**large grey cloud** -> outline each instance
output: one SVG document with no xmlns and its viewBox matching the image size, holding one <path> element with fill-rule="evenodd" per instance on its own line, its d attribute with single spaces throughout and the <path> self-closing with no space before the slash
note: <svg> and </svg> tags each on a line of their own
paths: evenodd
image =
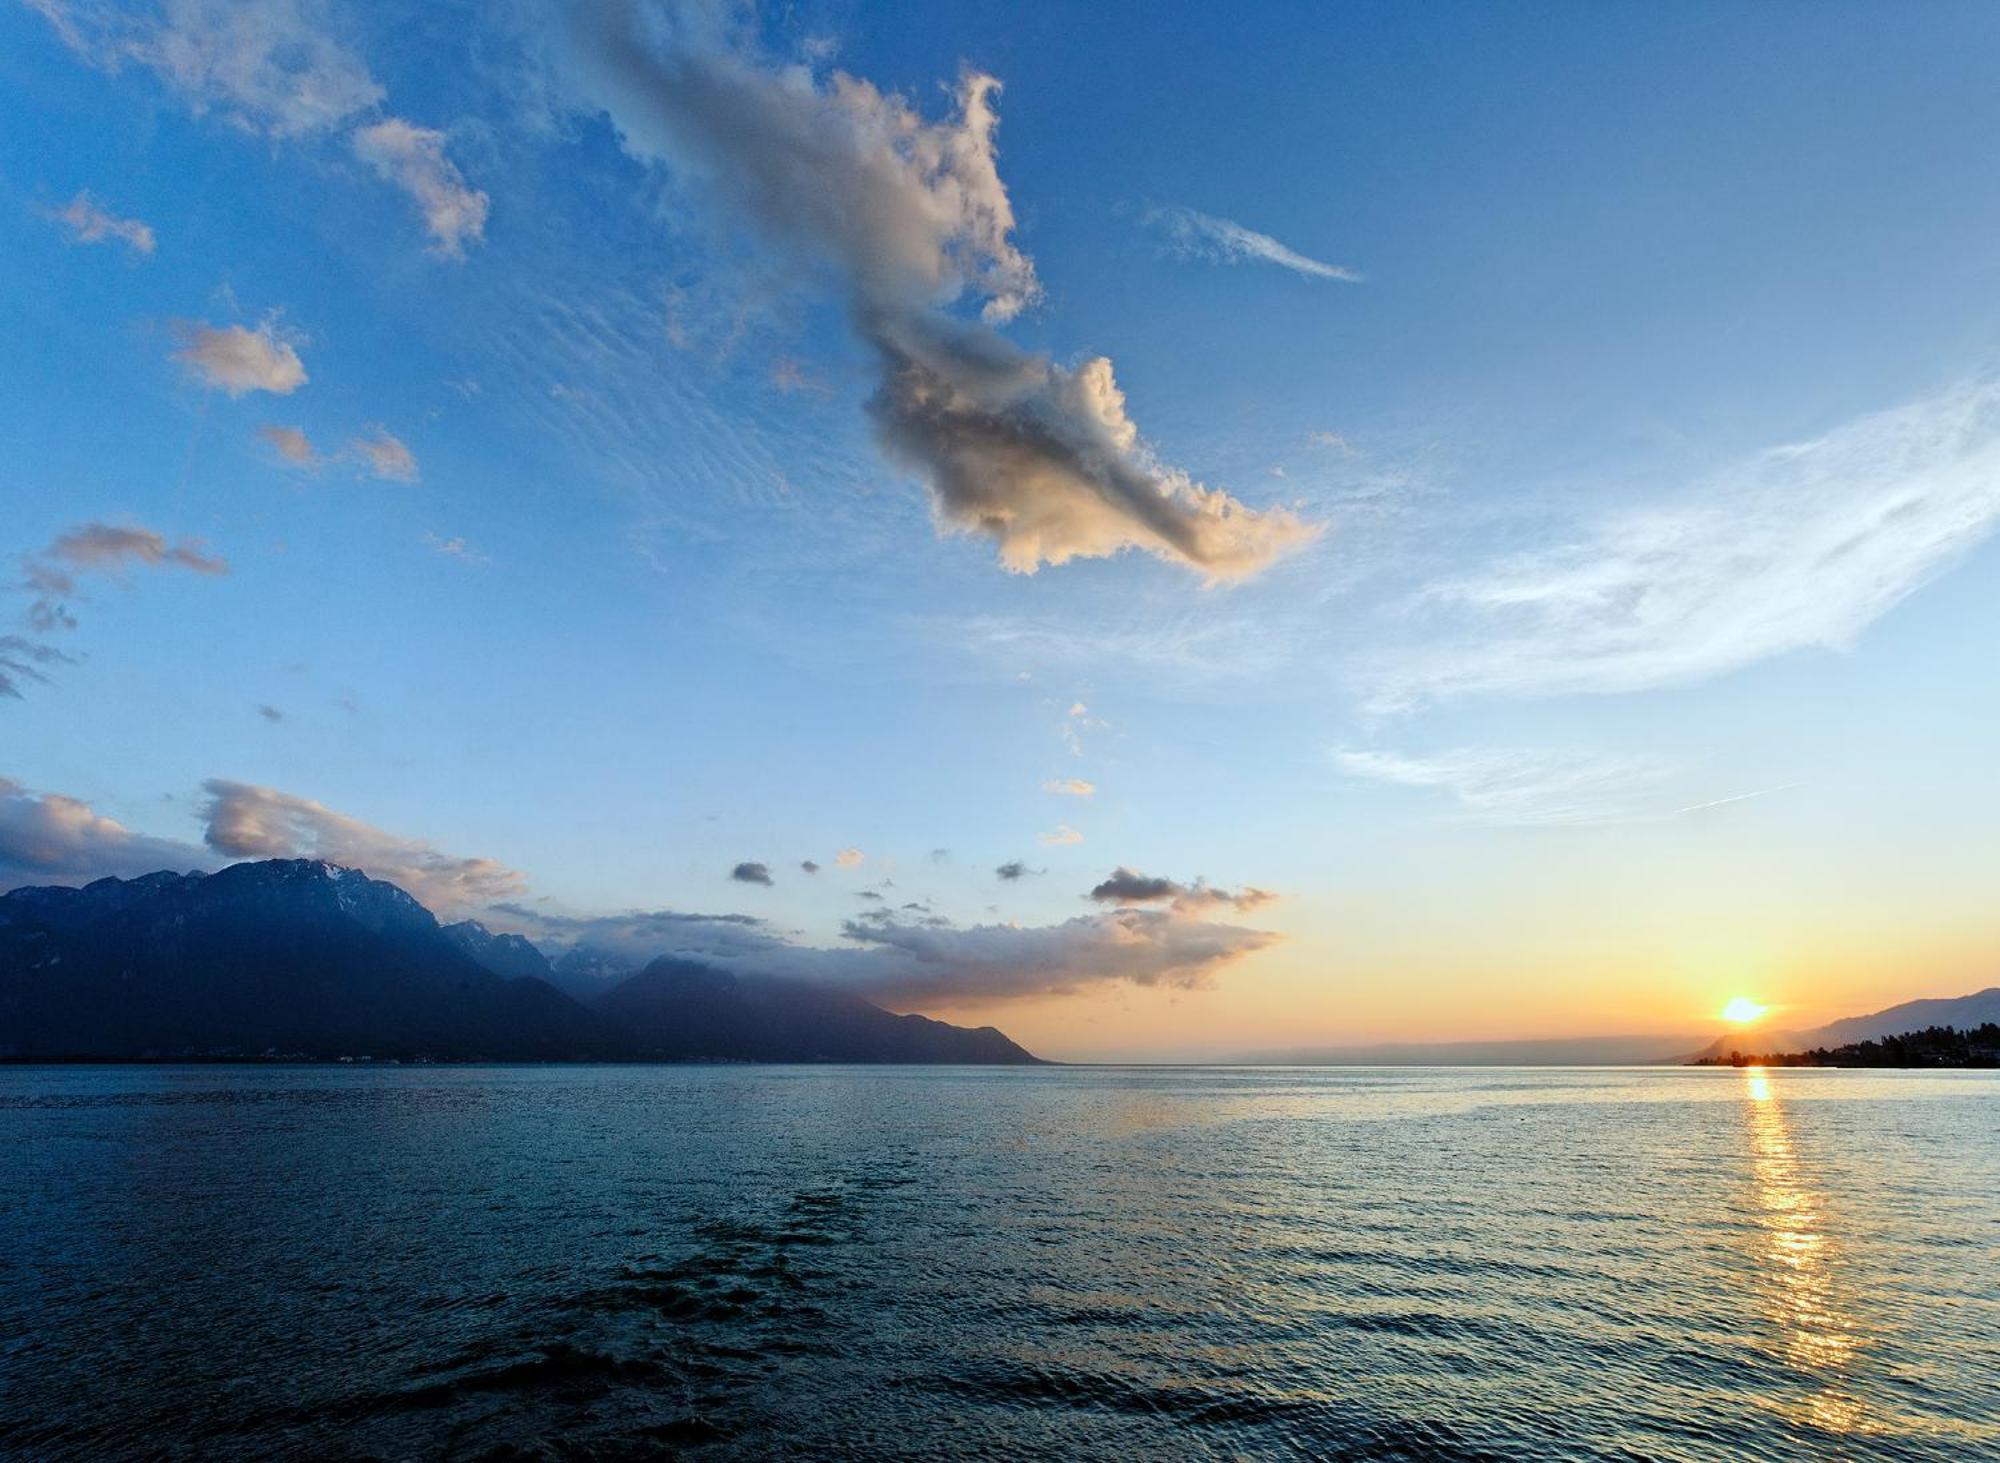
<svg viewBox="0 0 2000 1463">
<path fill-rule="evenodd" d="M 109 875 L 127 877 L 163 869 L 184 870 L 212 865 L 214 861 L 195 845 L 138 834 L 79 799 L 57 793 L 35 792 L 8 778 L 0 777 L 0 889 L 26 883 L 78 883 Z"/>
<path fill-rule="evenodd" d="M 995 163 L 996 79 L 970 70 L 960 78 L 954 115 L 936 122 L 864 80 L 838 73 L 823 81 L 797 68 L 763 64 L 751 43 L 711 6 L 647 6 L 635 0 L 598 0 L 578 8 L 569 35 L 566 75 L 582 107 L 608 112 L 628 150 L 698 185 L 798 265 L 831 278 L 849 301 L 856 326 L 878 355 L 882 380 L 869 409 L 890 458 L 927 483 L 940 527 L 994 539 L 1004 566 L 1017 571 L 1135 548 L 1192 568 L 1212 581 L 1251 575 L 1317 532 L 1286 510 L 1255 510 L 1155 459 L 1141 442 L 1107 358 L 1070 369 L 1016 347 L 995 329 L 1041 295 L 1032 264 L 1013 242 L 1014 210 Z M 966 297 L 979 304 L 979 324 L 947 312 Z"/>
<path fill-rule="evenodd" d="M 32 791 L 0 777 L 0 882 L 77 882 L 107 876 L 128 877 L 161 869 L 209 868 L 242 859 L 309 857 L 356 868 L 403 886 L 436 911 L 452 913 L 505 898 L 523 888 L 523 877 L 492 859 L 451 856 L 420 840 L 396 835 L 302 797 L 246 783 L 213 778 L 202 785 L 205 850 L 189 843 L 137 834 L 73 796 Z"/>
<path fill-rule="evenodd" d="M 437 912 L 455 913 L 518 893 L 526 886 L 522 875 L 491 858 L 451 855 L 421 840 L 393 834 L 310 799 L 266 787 L 223 779 L 205 781 L 205 842 L 218 853 L 245 859 L 307 857 L 362 869 L 374 876 L 399 884 Z"/>
</svg>

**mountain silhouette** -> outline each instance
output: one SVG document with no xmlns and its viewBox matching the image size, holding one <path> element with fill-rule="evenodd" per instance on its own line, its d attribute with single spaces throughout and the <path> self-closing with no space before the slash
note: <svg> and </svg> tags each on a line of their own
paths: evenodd
<svg viewBox="0 0 2000 1463">
<path fill-rule="evenodd" d="M 1968 1031 L 1987 1023 L 2000 1022 L 2000 987 L 1992 987 L 1960 997 L 1915 999 L 1869 1014 L 1840 1019 L 1819 1027 L 1802 1030 L 1756 1028 L 1719 1037 L 1684 1060 L 1727 1057 L 1734 1051 L 1768 1053 L 1832 1049 L 1886 1037 L 1906 1035 L 1939 1026 Z"/>
<path fill-rule="evenodd" d="M 531 941 L 468 921 L 446 927 L 401 887 L 324 861 L 285 859 L 235 864 L 212 874 L 163 872 L 72 887 L 32 885 L 0 895 L 0 1057 L 15 1059 L 237 1058 L 267 1056 L 533 1060 L 604 1059 L 991 1063 L 1036 1060 L 996 1031 L 958 1028 L 919 1016 L 896 1016 L 846 992 L 698 967 L 699 980 L 662 961 L 602 993 L 594 1009 L 554 988 L 550 961 Z"/>
</svg>

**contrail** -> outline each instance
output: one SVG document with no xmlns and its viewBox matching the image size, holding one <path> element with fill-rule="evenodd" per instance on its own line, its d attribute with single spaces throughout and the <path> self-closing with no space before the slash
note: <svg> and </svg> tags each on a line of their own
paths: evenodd
<svg viewBox="0 0 2000 1463">
<path fill-rule="evenodd" d="M 1805 786 L 1803 780 L 1687 806 L 1674 810 L 1673 816 L 1679 816 L 1752 799 Z"/>
</svg>

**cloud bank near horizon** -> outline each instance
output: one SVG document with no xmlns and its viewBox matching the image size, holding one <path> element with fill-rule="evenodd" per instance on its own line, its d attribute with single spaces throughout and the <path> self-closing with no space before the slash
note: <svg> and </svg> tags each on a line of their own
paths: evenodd
<svg viewBox="0 0 2000 1463">
<path fill-rule="evenodd" d="M 1220 909 L 1253 910 L 1273 897 L 1255 889 L 1239 895 L 1166 881 L 1167 893 L 1136 889 L 1125 906 L 1039 927 L 997 922 L 960 927 L 915 900 L 841 923 L 839 946 L 811 945 L 759 915 L 653 910 L 594 916 L 568 913 L 529 901 L 526 876 L 494 859 L 451 855 L 422 840 L 395 834 L 296 794 L 222 778 L 203 783 L 204 846 L 140 834 L 71 796 L 38 793 L 0 777 L 0 889 L 26 883 L 77 883 L 108 875 L 130 877 L 159 870 L 207 869 L 245 859 L 318 858 L 398 884 L 444 918 L 472 917 L 546 943 L 554 951 L 582 947 L 634 969 L 659 956 L 704 961 L 735 972 L 826 982 L 891 1005 L 961 1007 L 1039 996 L 1062 996 L 1105 985 L 1191 989 L 1207 986 L 1218 972 L 1281 939 L 1277 933 L 1209 920 Z M 1113 879 L 1141 877 L 1121 868 Z"/>
</svg>

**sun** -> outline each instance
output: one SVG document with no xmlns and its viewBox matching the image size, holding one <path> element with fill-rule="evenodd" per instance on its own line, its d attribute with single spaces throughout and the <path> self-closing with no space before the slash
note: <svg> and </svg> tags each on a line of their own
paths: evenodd
<svg viewBox="0 0 2000 1463">
<path fill-rule="evenodd" d="M 1769 1010 L 1769 1006 L 1752 1001 L 1749 997 L 1738 995 L 1729 1000 L 1719 1013 L 1722 1019 L 1732 1023 L 1743 1024 L 1755 1021 Z"/>
</svg>

